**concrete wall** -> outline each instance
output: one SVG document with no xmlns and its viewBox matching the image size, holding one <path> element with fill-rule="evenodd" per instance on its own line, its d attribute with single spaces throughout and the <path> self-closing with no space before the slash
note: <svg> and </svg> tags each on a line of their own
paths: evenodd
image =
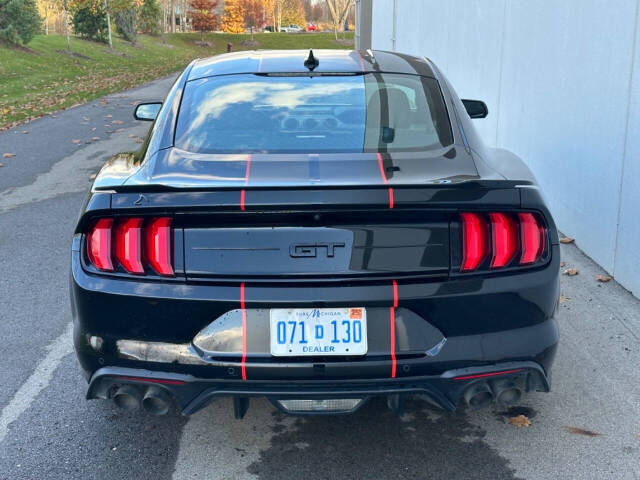
<svg viewBox="0 0 640 480">
<path fill-rule="evenodd" d="M 529 164 L 542 187 L 561 231 L 577 239 L 577 245 L 636 295 L 640 296 L 640 38 L 638 20 L 640 0 L 538 0 L 373 0 L 372 47 L 378 49 L 395 50 L 430 57 L 449 78 L 461 97 L 482 99 L 488 104 L 490 116 L 476 123 L 487 144 L 511 149 Z M 394 29 L 394 3 L 396 24 Z"/>
</svg>

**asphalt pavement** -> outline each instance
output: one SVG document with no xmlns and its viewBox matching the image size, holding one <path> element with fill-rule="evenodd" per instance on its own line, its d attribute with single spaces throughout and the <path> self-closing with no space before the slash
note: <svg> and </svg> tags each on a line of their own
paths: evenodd
<svg viewBox="0 0 640 480">
<path fill-rule="evenodd" d="M 439 412 L 418 399 L 411 401 L 405 418 L 396 418 L 381 401 L 373 401 L 352 416 L 289 418 L 265 401 L 253 401 L 245 420 L 234 420 L 231 402 L 223 400 L 188 418 L 173 412 L 164 417 L 152 417 L 142 413 L 125 413 L 106 401 L 85 401 L 86 384 L 72 352 L 68 292 L 70 243 L 73 226 L 90 184 L 90 177 L 111 154 L 137 149 L 149 125 L 131 118 L 135 102 L 162 99 L 173 79 L 169 77 L 140 88 L 91 102 L 0 133 L 0 282 L 0 479 L 104 479 L 108 478 L 163 479 L 440 479 L 557 479 L 640 479 L 640 302 L 615 282 L 598 283 L 594 276 L 604 272 L 574 245 L 562 245 L 563 261 L 580 272 L 575 277 L 562 276 L 562 301 L 559 314 L 561 341 L 553 373 L 553 392 L 526 395 L 520 406 L 507 410 L 496 407 L 479 411 Z M 508 421 L 521 413 L 530 418 L 531 426 L 518 428 Z M 14 153 L 16 157 L 2 158 L 4 153 Z"/>
</svg>

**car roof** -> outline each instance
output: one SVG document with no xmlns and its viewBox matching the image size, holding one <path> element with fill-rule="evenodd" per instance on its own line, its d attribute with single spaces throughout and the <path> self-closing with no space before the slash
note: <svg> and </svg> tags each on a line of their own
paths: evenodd
<svg viewBox="0 0 640 480">
<path fill-rule="evenodd" d="M 271 74 L 276 73 L 304 73 L 309 71 L 304 65 L 304 61 L 309 55 L 309 50 L 258 50 L 229 53 L 195 61 L 189 73 L 188 80 L 193 80 L 218 75 L 257 73 Z M 314 73 L 346 73 L 379 72 L 409 74 L 434 77 L 433 71 L 428 60 L 424 57 L 417 57 L 393 52 L 374 50 L 318 50 L 313 51 L 315 58 L 319 60 L 319 65 L 314 69 Z"/>
</svg>

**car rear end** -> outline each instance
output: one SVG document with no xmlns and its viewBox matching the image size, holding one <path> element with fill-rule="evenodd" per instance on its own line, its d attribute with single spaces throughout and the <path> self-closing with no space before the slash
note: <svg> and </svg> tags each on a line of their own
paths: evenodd
<svg viewBox="0 0 640 480">
<path fill-rule="evenodd" d="M 536 185 L 481 173 L 459 130 L 449 127 L 445 107 L 453 113 L 452 101 L 433 79 L 387 75 L 346 78 L 333 73 L 325 78 L 290 75 L 185 80 L 179 119 L 159 119 L 155 124 L 175 125 L 175 143 L 137 165 L 113 163 L 101 173 L 80 218 L 73 240 L 71 286 L 77 355 L 90 383 L 86 397 L 111 399 L 125 408 L 143 407 L 152 414 L 165 414 L 172 403 L 185 414 L 196 412 L 218 397 L 233 397 L 236 417 L 244 417 L 251 397 L 266 397 L 285 412 L 299 414 L 350 413 L 375 396 L 386 397 L 389 407 L 402 414 L 405 397 L 419 394 L 438 407 L 453 411 L 462 401 L 473 407 L 516 404 L 524 391 L 548 391 L 558 335 L 554 316 L 558 299 L 559 244 L 555 226 Z M 220 107 L 219 98 L 232 98 L 237 85 L 256 102 Z M 433 124 L 424 133 L 422 123 L 402 124 L 406 116 L 418 115 L 422 109 L 430 111 Z M 305 101 L 282 107 L 281 91 L 300 92 Z M 209 98 L 214 116 L 205 121 L 197 114 Z M 120 174 L 127 182 L 99 183 Z M 335 151 L 321 149 L 329 136 Z M 393 113 L 399 107 L 409 109 L 405 117 Z M 271 130 L 265 127 L 267 119 L 275 119 Z M 278 146 L 267 152 L 263 143 Z M 420 145 L 428 136 L 434 144 Z M 225 95 L 209 95 L 216 88 Z"/>
</svg>

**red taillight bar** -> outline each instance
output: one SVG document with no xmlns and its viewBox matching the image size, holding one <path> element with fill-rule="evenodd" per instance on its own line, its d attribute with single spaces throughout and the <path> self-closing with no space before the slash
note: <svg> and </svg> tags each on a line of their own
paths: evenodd
<svg viewBox="0 0 640 480">
<path fill-rule="evenodd" d="M 97 221 L 87 236 L 87 254 L 91 263 L 95 265 L 99 270 L 108 271 L 113 271 L 114 267 L 111 258 L 111 244 L 113 219 L 109 218 L 104 218 Z"/>
<path fill-rule="evenodd" d="M 115 229 L 114 235 L 115 239 L 115 254 L 116 258 L 126 271 L 130 273 L 141 274 L 145 274 L 141 256 L 141 234 L 143 218 L 130 218 L 118 223 Z"/>
<path fill-rule="evenodd" d="M 138 217 L 128 218 L 104 218 L 97 220 L 87 233 L 87 255 L 89 262 L 95 266 L 98 270 L 110 272 L 115 271 L 113 257 L 127 273 L 145 275 L 145 262 L 157 275 L 170 276 L 174 275 L 172 260 L 172 241 L 171 218 L 167 217 L 162 217 L 150 219 L 145 226 L 145 219 Z"/>
<path fill-rule="evenodd" d="M 470 271 L 477 268 L 487 255 L 487 242 L 486 223 L 478 214 L 472 213 L 461 213 L 462 223 L 463 257 L 461 271 Z"/>
<path fill-rule="evenodd" d="M 515 221 L 509 216 L 502 213 L 490 213 L 489 216 L 491 225 L 492 237 L 492 258 L 490 268 L 498 268 L 503 267 L 511 261 L 515 254 L 517 249 L 517 231 Z"/>
<path fill-rule="evenodd" d="M 460 270 L 464 272 L 469 272 L 481 267 L 486 268 L 485 260 L 488 256 L 490 260 L 488 267 L 492 269 L 504 268 L 513 264 L 517 261 L 519 265 L 529 265 L 539 260 L 544 253 L 545 247 L 546 230 L 543 223 L 536 214 L 525 212 L 516 213 L 498 212 L 492 212 L 485 214 L 465 212 L 460 214 L 462 238 L 462 260 Z"/>
<path fill-rule="evenodd" d="M 146 250 L 150 266 L 160 275 L 167 276 L 173 276 L 174 272 L 172 266 L 171 255 L 172 251 L 171 238 L 171 218 L 163 217 L 152 220 L 146 228 Z"/>
</svg>

